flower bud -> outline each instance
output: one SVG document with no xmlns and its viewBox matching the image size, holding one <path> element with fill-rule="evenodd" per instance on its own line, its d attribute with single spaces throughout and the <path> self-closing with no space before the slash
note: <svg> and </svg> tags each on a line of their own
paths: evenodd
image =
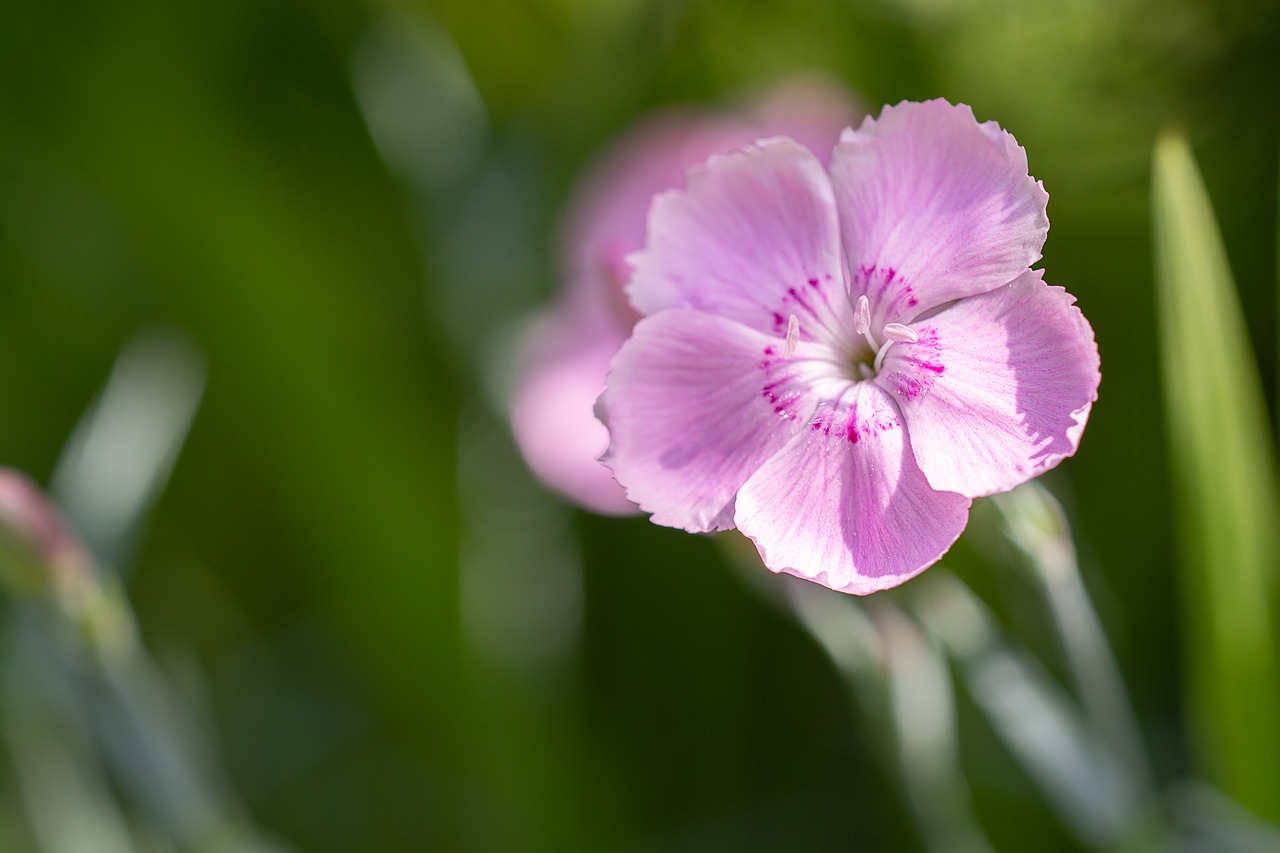
<svg viewBox="0 0 1280 853">
<path fill-rule="evenodd" d="M 71 595 L 91 577 L 93 569 L 90 557 L 63 517 L 59 509 L 35 483 L 23 473 L 10 468 L 0 468 L 0 564 L 0 578 L 21 590 L 48 588 L 61 597 Z"/>
</svg>

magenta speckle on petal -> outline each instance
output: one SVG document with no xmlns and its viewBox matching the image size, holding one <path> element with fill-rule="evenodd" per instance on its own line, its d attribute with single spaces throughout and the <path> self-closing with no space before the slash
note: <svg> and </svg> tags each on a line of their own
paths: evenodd
<svg viewBox="0 0 1280 853">
<path fill-rule="evenodd" d="M 906 314 L 920 305 L 919 299 L 914 295 L 913 287 L 898 271 L 895 267 L 872 264 L 863 264 L 857 268 L 854 278 L 854 292 L 868 294 L 873 302 L 873 307 L 878 316 L 891 321 L 895 318 L 904 322 L 910 318 Z"/>
<path fill-rule="evenodd" d="M 806 300 L 799 293 L 796 288 L 792 287 L 787 290 L 788 295 L 801 307 L 812 313 L 812 309 Z"/>
<path fill-rule="evenodd" d="M 829 436 L 832 428 L 832 412 L 828 409 L 816 414 L 810 422 L 810 426 L 812 430 L 821 432 L 824 435 Z"/>
<path fill-rule="evenodd" d="M 942 348 L 936 326 L 926 326 L 919 329 L 917 342 L 904 346 L 905 357 L 898 359 L 898 369 L 893 372 L 890 386 L 899 398 L 905 402 L 914 402 L 930 392 L 936 380 L 947 371 L 942 361 Z"/>
<path fill-rule="evenodd" d="M 916 399 L 925 391 L 924 386 L 919 379 L 912 377 L 900 372 L 894 374 L 897 381 L 896 389 L 899 396 L 906 400 L 911 401 Z"/>
<path fill-rule="evenodd" d="M 849 409 L 845 423 L 845 436 L 850 442 L 857 443 L 859 440 L 859 427 L 857 411 L 858 411 L 856 403 Z"/>
<path fill-rule="evenodd" d="M 902 369 L 893 371 L 890 385 L 886 386 L 892 388 L 901 401 L 912 402 L 929 393 L 938 377 L 947 369 L 941 364 L 923 360 L 913 355 L 902 359 L 898 363 Z"/>
</svg>

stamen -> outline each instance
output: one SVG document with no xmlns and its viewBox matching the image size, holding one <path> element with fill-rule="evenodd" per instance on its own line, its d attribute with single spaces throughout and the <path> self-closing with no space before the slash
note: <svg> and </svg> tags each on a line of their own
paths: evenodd
<svg viewBox="0 0 1280 853">
<path fill-rule="evenodd" d="M 855 333 L 859 335 L 866 335 L 870 327 L 870 311 L 868 298 L 865 294 L 859 296 L 855 306 L 854 327 Z"/>
<path fill-rule="evenodd" d="M 789 315 L 784 350 L 784 358 L 789 359 L 794 352 L 799 336 L 799 324 L 797 316 L 794 314 Z"/>
<path fill-rule="evenodd" d="M 919 339 L 918 334 L 908 326 L 898 323 L 888 323 L 884 327 L 882 332 L 886 340 L 877 352 L 873 362 L 873 369 L 877 374 L 881 370 L 885 356 L 890 348 L 896 343 L 916 343 Z"/>
<path fill-rule="evenodd" d="M 878 374 L 881 370 L 886 353 L 896 342 L 890 338 L 881 346 L 875 356 L 872 367 L 872 372 Z"/>
<path fill-rule="evenodd" d="M 864 294 L 859 296 L 855 305 L 854 326 L 855 333 L 862 336 L 867 342 L 873 352 L 878 350 L 880 346 L 879 342 L 870 333 L 870 321 L 871 315 L 868 297 Z"/>
<path fill-rule="evenodd" d="M 889 323 L 885 325 L 882 333 L 886 338 L 895 342 L 908 343 L 913 343 L 917 342 L 919 338 L 917 333 L 908 326 L 898 323 Z"/>
</svg>

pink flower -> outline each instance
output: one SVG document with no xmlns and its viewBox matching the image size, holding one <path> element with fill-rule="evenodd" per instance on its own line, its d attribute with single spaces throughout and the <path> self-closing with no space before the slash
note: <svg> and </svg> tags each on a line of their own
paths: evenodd
<svg viewBox="0 0 1280 853">
<path fill-rule="evenodd" d="M 74 597 L 88 583 L 94 572 L 92 560 L 56 505 L 28 476 L 14 469 L 0 466 L 0 558 L 25 570 L 38 582 L 49 581 L 56 592 L 66 598 Z"/>
<path fill-rule="evenodd" d="M 646 213 L 655 194 L 682 185 L 685 169 L 702 163 L 712 154 L 738 149 L 761 137 L 786 133 L 826 157 L 843 127 L 858 114 L 848 97 L 834 85 L 820 79 L 797 78 L 773 90 L 765 99 L 742 113 L 721 115 L 675 109 L 652 117 L 624 137 L 586 177 L 571 204 L 562 254 L 564 290 L 557 305 L 532 322 L 517 356 L 518 377 L 510 405 L 513 433 L 530 468 L 546 484 L 574 502 L 597 512 L 619 514 L 637 510 L 599 458 L 608 441 L 607 431 L 592 413 L 613 353 L 623 344 L 640 315 L 628 304 L 625 289 L 632 272 L 625 258 L 644 246 Z"/>
<path fill-rule="evenodd" d="M 601 405 L 611 438 L 605 458 L 629 496 L 658 523 L 697 532 L 737 528 L 754 541 L 767 567 L 860 595 L 897 585 L 936 562 L 964 530 L 972 498 L 1012 489 L 1074 454 L 1099 384 L 1099 362 L 1092 330 L 1067 293 L 1031 269 L 1047 236 L 1046 192 L 1028 173 L 1025 151 L 995 123 L 978 124 L 969 108 L 938 101 L 899 104 L 842 135 L 828 172 L 810 152 L 786 138 L 772 139 L 714 159 L 689 177 L 687 190 L 660 195 L 650 212 L 647 248 L 634 259 L 631 301 L 644 316 L 613 361 Z"/>
</svg>

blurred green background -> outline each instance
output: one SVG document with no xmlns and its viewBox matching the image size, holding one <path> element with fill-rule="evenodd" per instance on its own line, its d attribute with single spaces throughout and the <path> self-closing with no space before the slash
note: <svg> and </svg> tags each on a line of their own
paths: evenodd
<svg viewBox="0 0 1280 853">
<path fill-rule="evenodd" d="M 5 0 L 0 10 L 0 462 L 48 484 L 66 442 L 127 342 L 155 328 L 181 336 L 202 356 L 208 384 L 185 446 L 149 518 L 116 557 L 147 646 L 197 709 L 237 795 L 263 832 L 298 850 L 483 851 L 914 850 L 923 842 L 838 673 L 816 641 L 742 577 L 715 542 L 631 519 L 594 518 L 569 509 L 534 483 L 514 449 L 501 413 L 501 358 L 520 319 L 555 293 L 558 220 L 576 177 L 609 140 L 647 110 L 678 101 L 717 105 L 802 70 L 826 72 L 878 111 L 880 104 L 942 95 L 1015 134 L 1050 194 L 1046 279 L 1073 292 L 1098 334 L 1104 382 L 1079 454 L 1046 479 L 1069 513 L 1088 588 L 1114 645 L 1159 780 L 1188 774 L 1167 432 L 1163 418 L 1150 214 L 1150 156 L 1159 129 L 1177 126 L 1190 138 L 1219 220 L 1267 397 L 1274 406 L 1277 197 L 1280 156 L 1280 6 L 1271 0 L 613 0 L 449 0 L 377 4 L 318 0 L 228 0 L 213 4 Z M 968 704 L 957 708 L 973 807 L 997 849 L 1081 850 Z M 967 538 L 946 560 L 1032 646 L 1037 632 Z M 0 761 L 0 850 L 37 849 L 14 775 Z"/>
</svg>

